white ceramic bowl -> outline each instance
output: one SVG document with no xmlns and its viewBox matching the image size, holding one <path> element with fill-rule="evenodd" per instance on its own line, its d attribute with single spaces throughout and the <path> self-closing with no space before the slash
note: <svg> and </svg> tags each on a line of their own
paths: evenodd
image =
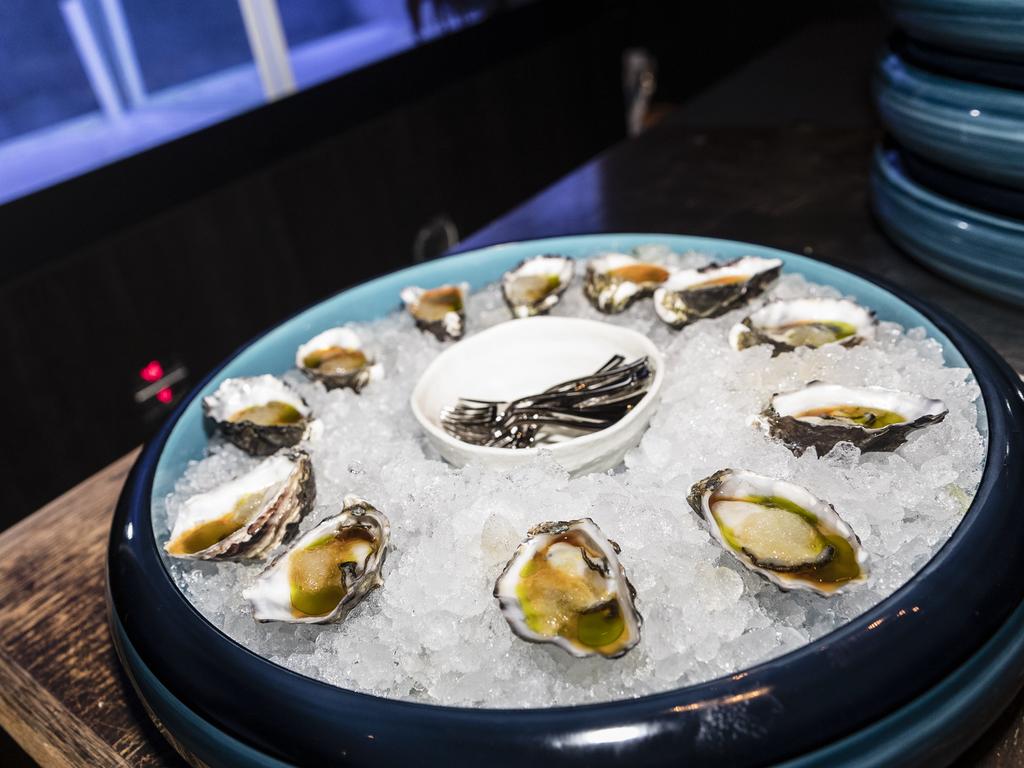
<svg viewBox="0 0 1024 768">
<path fill-rule="evenodd" d="M 621 462 L 627 450 L 638 443 L 657 406 L 664 377 L 664 357 L 647 336 L 615 325 L 584 319 L 541 316 L 505 322 L 460 341 L 442 352 L 429 366 L 418 381 L 411 398 L 412 411 L 440 455 L 455 466 L 478 464 L 506 470 L 529 461 L 541 451 L 549 452 L 564 469 L 575 474 L 607 470 Z M 647 355 L 654 368 L 654 379 L 647 394 L 630 413 L 607 429 L 536 448 L 516 449 L 474 446 L 448 435 L 440 424 L 440 412 L 462 397 L 507 401 L 539 392 L 563 381 L 592 373 L 616 353 L 630 360 Z"/>
</svg>

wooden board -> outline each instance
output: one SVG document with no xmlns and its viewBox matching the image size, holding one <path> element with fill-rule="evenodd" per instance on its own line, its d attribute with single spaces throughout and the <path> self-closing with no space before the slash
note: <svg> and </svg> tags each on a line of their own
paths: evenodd
<svg viewBox="0 0 1024 768">
<path fill-rule="evenodd" d="M 132 452 L 0 536 L 0 724 L 36 762 L 46 766 L 180 766 L 184 765 L 148 720 L 117 661 L 108 632 L 104 597 L 106 552 L 111 514 L 126 475 L 138 452 Z"/>
</svg>

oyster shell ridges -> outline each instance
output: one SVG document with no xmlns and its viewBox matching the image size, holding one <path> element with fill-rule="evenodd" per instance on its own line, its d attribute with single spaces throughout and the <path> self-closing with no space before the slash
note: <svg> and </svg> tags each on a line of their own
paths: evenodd
<svg viewBox="0 0 1024 768">
<path fill-rule="evenodd" d="M 780 259 L 763 259 L 759 257 L 743 257 L 722 263 L 713 262 L 697 269 L 679 272 L 654 292 L 654 306 L 659 318 L 675 329 L 680 329 L 698 320 L 719 317 L 760 295 L 780 276 L 783 264 Z M 699 283 L 699 277 L 706 277 L 717 272 L 732 271 L 742 274 L 745 267 L 749 268 L 750 277 L 742 282 L 696 289 L 688 287 Z M 671 284 L 678 281 L 689 281 L 677 288 Z"/>
<path fill-rule="evenodd" d="M 282 486 L 268 502 L 264 502 L 256 516 L 240 528 L 214 544 L 202 550 L 189 554 L 172 554 L 172 556 L 188 559 L 241 561 L 264 559 L 270 551 L 293 538 L 298 530 L 298 524 L 312 508 L 316 497 L 316 486 L 312 463 L 307 452 L 291 448 L 264 460 L 263 464 L 283 458 L 291 462 L 293 466 Z M 169 553 L 172 543 L 176 538 L 172 533 L 164 547 Z M 244 480 L 243 476 L 229 481 L 223 485 Z M 260 470 L 258 465 L 250 474 Z"/>
<path fill-rule="evenodd" d="M 874 429 L 858 425 L 813 423 L 776 411 L 775 402 L 780 396 L 795 395 L 833 385 L 814 380 L 798 391 L 774 394 L 761 414 L 753 419 L 754 424 L 767 432 L 770 437 L 784 443 L 797 456 L 809 448 L 814 447 L 819 457 L 825 455 L 840 442 L 849 442 L 864 452 L 891 452 L 903 445 L 912 432 L 943 421 L 948 412 L 941 400 L 930 399 L 908 393 L 876 387 L 854 388 L 838 388 L 853 393 L 846 404 L 859 405 L 864 403 L 859 398 L 861 394 L 874 392 L 891 396 L 895 399 L 906 398 L 909 405 L 907 409 L 912 414 L 906 421 Z"/>
<path fill-rule="evenodd" d="M 385 514 L 360 497 L 349 495 L 344 499 L 342 512 L 324 519 L 293 543 L 290 548 L 276 557 L 242 595 L 252 604 L 254 620 L 263 623 L 273 621 L 322 624 L 342 622 L 370 592 L 383 585 L 382 570 L 386 559 L 390 538 L 390 523 Z M 344 593 L 337 605 L 328 613 L 321 615 L 300 615 L 291 603 L 288 567 L 291 556 L 305 546 L 331 533 L 355 527 L 365 530 L 374 542 L 374 549 L 366 556 L 361 573 L 345 567 L 340 569 L 344 585 Z"/>
</svg>

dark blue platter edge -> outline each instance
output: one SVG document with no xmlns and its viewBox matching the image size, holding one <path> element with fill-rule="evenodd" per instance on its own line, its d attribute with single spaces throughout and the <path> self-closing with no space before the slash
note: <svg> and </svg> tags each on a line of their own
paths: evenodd
<svg viewBox="0 0 1024 768">
<path fill-rule="evenodd" d="M 969 514 L 945 547 L 910 583 L 870 611 L 813 644 L 733 676 L 640 699 L 579 707 L 530 710 L 461 709 L 397 702 L 337 689 L 291 672 L 255 656 L 207 623 L 172 584 L 161 562 L 147 515 L 156 463 L 170 430 L 193 396 L 218 372 L 212 372 L 180 406 L 141 454 L 127 480 L 114 517 L 108 563 L 108 597 L 115 647 L 155 716 L 167 721 L 174 701 L 190 713 L 173 735 L 210 765 L 262 765 L 343 762 L 354 764 L 520 765 L 533 759 L 569 765 L 616 758 L 640 765 L 763 765 L 793 758 L 798 765 L 816 764 L 817 756 L 835 766 L 853 755 L 845 745 L 927 699 L 927 695 L 975 664 L 971 679 L 1000 665 L 1002 685 L 982 687 L 952 706 L 959 714 L 930 743 L 953 755 L 977 734 L 978 723 L 991 718 L 1019 686 L 1022 665 L 1019 610 L 1024 593 L 1024 574 L 1015 562 L 1024 534 L 1018 499 L 1024 498 L 1024 392 L 1016 375 L 988 345 L 956 321 L 876 279 L 870 279 L 930 319 L 955 344 L 977 376 L 989 418 L 989 451 L 985 474 Z M 878 731 L 871 741 L 906 766 L 928 751 L 898 730 L 885 737 Z M 950 703 L 924 705 L 936 717 Z"/>
</svg>

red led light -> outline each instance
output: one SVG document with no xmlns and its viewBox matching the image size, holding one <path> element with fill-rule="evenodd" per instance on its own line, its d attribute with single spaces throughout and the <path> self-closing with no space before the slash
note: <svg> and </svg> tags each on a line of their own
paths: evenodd
<svg viewBox="0 0 1024 768">
<path fill-rule="evenodd" d="M 159 391 L 156 395 L 156 399 L 162 403 L 170 403 L 173 398 L 173 390 L 169 387 L 165 387 Z"/>
<path fill-rule="evenodd" d="M 152 360 L 144 367 L 139 372 L 140 378 L 147 382 L 153 382 L 157 381 L 164 376 L 164 370 L 161 364 L 158 360 Z"/>
</svg>

